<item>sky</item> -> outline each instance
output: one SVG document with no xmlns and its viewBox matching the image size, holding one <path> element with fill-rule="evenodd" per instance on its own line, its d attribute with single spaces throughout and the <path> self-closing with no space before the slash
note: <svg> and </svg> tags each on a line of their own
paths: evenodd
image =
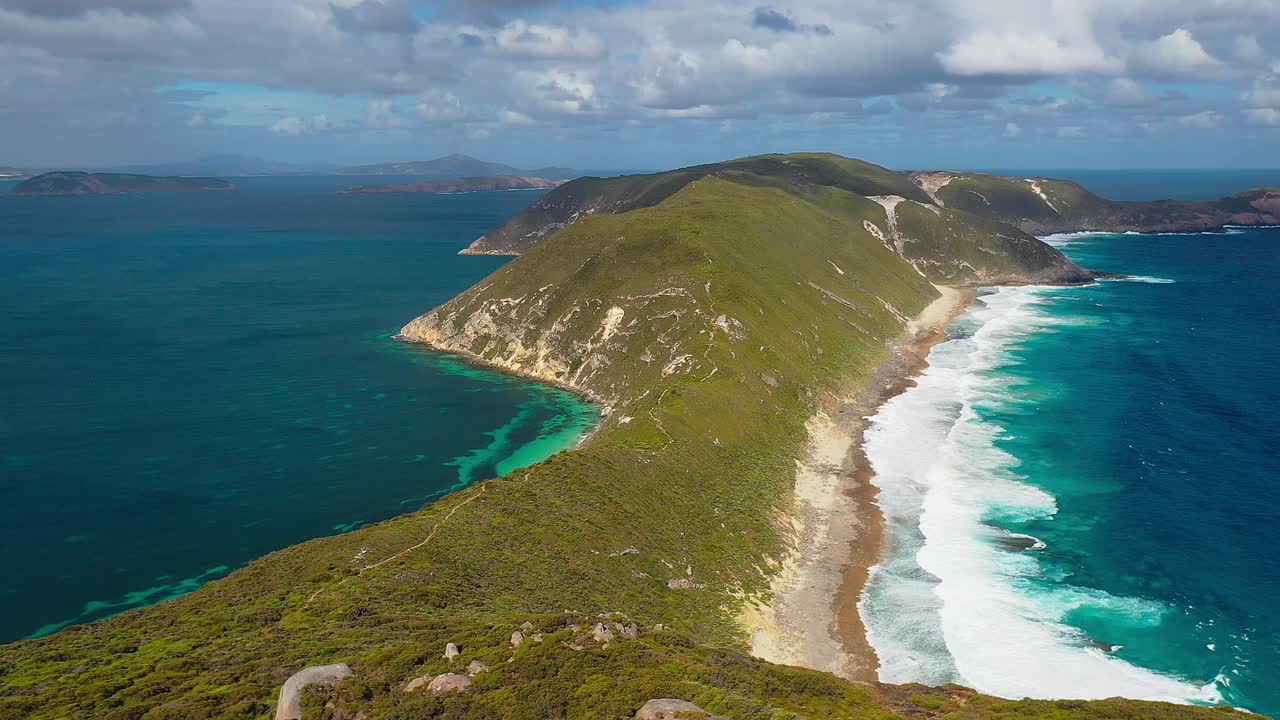
<svg viewBox="0 0 1280 720">
<path fill-rule="evenodd" d="M 525 167 L 656 169 L 766 152 L 828 150 L 899 168 L 1280 167 L 1280 0 L 770 0 L 760 3 L 713 0 L 0 0 L 0 167 L 90 167 L 185 160 L 211 153 L 238 153 L 287 162 L 349 164 L 426 159 L 455 152 Z"/>
</svg>

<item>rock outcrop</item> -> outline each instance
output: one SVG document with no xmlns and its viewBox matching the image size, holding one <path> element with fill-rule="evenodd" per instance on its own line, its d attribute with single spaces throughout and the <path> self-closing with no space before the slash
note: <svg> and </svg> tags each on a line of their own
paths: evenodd
<svg viewBox="0 0 1280 720">
<path fill-rule="evenodd" d="M 698 706 L 685 700 L 664 698 L 650 700 L 635 714 L 635 720 L 729 720 L 723 716 L 712 715 Z"/>
<path fill-rule="evenodd" d="M 285 683 L 280 692 L 274 720 L 300 720 L 304 714 L 301 704 L 302 691 L 310 685 L 335 686 L 344 679 L 355 676 L 353 670 L 346 663 L 308 667 L 292 675 Z"/>
</svg>

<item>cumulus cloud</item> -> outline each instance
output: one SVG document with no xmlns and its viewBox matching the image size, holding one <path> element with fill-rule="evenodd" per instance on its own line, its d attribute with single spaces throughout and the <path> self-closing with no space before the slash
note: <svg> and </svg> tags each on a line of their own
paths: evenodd
<svg viewBox="0 0 1280 720">
<path fill-rule="evenodd" d="M 1103 95 L 1104 102 L 1110 106 L 1122 108 L 1137 108 L 1151 106 L 1157 99 L 1140 83 L 1129 78 L 1114 78 L 1109 82 Z"/>
<path fill-rule="evenodd" d="M 306 134 L 322 132 L 333 129 L 335 125 L 330 120 L 327 115 L 322 113 L 309 118 L 305 118 L 298 116 L 290 116 L 279 119 L 271 125 L 270 131 L 276 135 L 295 136 Z"/>
<path fill-rule="evenodd" d="M 563 26 L 530 23 L 518 18 L 500 29 L 493 37 L 494 45 L 501 54 L 514 58 L 563 59 L 576 59 L 589 60 L 602 58 L 607 50 L 601 38 L 594 33 L 576 30 Z"/>
<path fill-rule="evenodd" d="M 1087 72 L 1108 73 L 1117 71 L 1124 65 L 1120 59 L 1108 56 L 1100 46 L 1086 43 L 1072 43 L 1045 33 L 1031 34 L 1014 31 L 1000 32 L 980 31 L 961 40 L 937 55 L 945 70 L 963 76 L 991 75 L 1020 76 L 1038 76 Z"/>
<path fill-rule="evenodd" d="M 1271 127 L 1280 127 L 1280 109 L 1272 108 L 1254 108 L 1246 111 L 1246 117 L 1249 124 L 1258 126 Z"/>
<path fill-rule="evenodd" d="M 374 129 L 392 129 L 408 127 L 408 123 L 399 115 L 395 108 L 392 100 L 383 99 L 368 102 L 365 109 L 365 122 L 368 127 Z"/>
<path fill-rule="evenodd" d="M 1174 78 L 1181 77 L 1202 79 L 1220 77 L 1225 69 L 1223 62 L 1209 53 L 1195 38 L 1190 31 L 1184 28 L 1179 28 L 1140 48 L 1135 58 L 1138 62 L 1155 75 Z"/>
<path fill-rule="evenodd" d="M 463 106 L 461 101 L 453 92 L 445 92 L 441 93 L 427 93 L 421 96 L 416 106 L 416 113 L 421 120 L 429 124 L 447 125 L 464 121 L 470 118 L 470 115 Z"/>
</svg>

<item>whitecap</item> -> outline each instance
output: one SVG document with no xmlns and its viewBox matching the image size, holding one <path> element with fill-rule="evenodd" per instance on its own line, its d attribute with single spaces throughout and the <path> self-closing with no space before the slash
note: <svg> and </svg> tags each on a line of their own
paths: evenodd
<svg viewBox="0 0 1280 720">
<path fill-rule="evenodd" d="M 1136 666 L 1102 649 L 1063 621 L 1072 610 L 1086 606 L 1136 622 L 1157 622 L 1168 609 L 1149 600 L 1113 596 L 1096 589 L 1074 587 L 1041 573 L 1039 552 L 1009 552 L 1001 546 L 990 522 L 1054 517 L 1057 499 L 1018 474 L 1018 460 L 998 447 L 1005 430 L 983 417 L 983 409 L 1018 401 L 1018 391 L 999 370 L 1017 361 L 1010 352 L 1030 334 L 1050 328 L 1056 321 L 1038 307 L 1053 297 L 1049 288 L 1018 287 L 987 294 L 959 321 L 974 329 L 970 335 L 939 343 L 930 355 L 930 365 L 914 387 L 883 405 L 867 430 L 865 450 L 873 468 L 886 525 L 886 555 L 871 576 L 859 606 L 870 641 L 881 661 L 879 676 L 884 682 L 959 682 L 991 694 L 1012 698 L 1102 698 L 1120 696 L 1149 700 L 1215 702 L 1221 699 L 1217 682 L 1202 685 Z"/>
<path fill-rule="evenodd" d="M 1128 282 L 1157 284 L 1172 284 L 1176 282 L 1171 279 L 1150 276 L 1136 275 L 1110 278 L 1103 278 L 1104 281 L 1111 282 Z"/>
</svg>

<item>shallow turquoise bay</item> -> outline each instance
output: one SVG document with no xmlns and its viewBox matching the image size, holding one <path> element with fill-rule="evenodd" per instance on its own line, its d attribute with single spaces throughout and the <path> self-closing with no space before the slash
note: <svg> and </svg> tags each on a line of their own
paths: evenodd
<svg viewBox="0 0 1280 720">
<path fill-rule="evenodd" d="M 0 397 L 0 545 L 6 550 L 6 582 L 0 585 L 0 641 L 41 633 L 177 596 L 275 549 L 404 513 L 467 483 L 494 477 L 572 446 L 597 418 L 597 409 L 567 392 L 486 370 L 391 339 L 401 325 L 499 268 L 504 258 L 458 257 L 456 251 L 536 198 L 535 192 L 461 195 L 334 195 L 350 178 L 264 178 L 239 180 L 237 193 L 73 198 L 0 198 Z"/>
</svg>

